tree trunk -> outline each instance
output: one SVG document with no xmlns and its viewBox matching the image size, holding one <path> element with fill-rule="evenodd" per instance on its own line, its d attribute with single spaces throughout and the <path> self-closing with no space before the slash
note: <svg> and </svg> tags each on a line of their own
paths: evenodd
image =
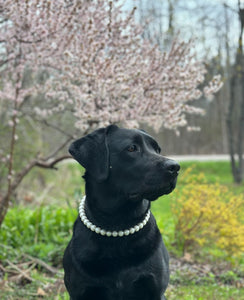
<svg viewBox="0 0 244 300">
<path fill-rule="evenodd" d="M 243 181 L 244 165 L 243 161 L 244 127 L 244 61 L 242 41 L 243 39 L 244 17 L 244 9 L 241 9 L 240 5 L 240 1 L 238 1 L 239 9 L 240 33 L 235 63 L 232 76 L 230 80 L 230 100 L 228 112 L 227 117 L 227 131 L 229 148 L 229 152 L 231 160 L 231 165 L 233 177 L 236 183 L 240 183 Z M 233 128 L 234 129 L 235 113 L 239 112 L 237 125 L 238 131 L 236 137 Z M 240 92 L 236 93 L 239 88 Z M 238 109 L 237 105 L 241 105 Z"/>
</svg>

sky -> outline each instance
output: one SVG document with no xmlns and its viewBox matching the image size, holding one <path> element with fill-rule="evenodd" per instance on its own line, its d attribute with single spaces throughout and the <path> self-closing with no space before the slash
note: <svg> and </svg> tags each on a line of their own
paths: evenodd
<svg viewBox="0 0 244 300">
<path fill-rule="evenodd" d="M 240 31 L 238 15 L 238 0 L 171 0 L 174 4 L 174 18 L 173 23 L 176 31 L 180 30 L 180 35 L 183 40 L 194 38 L 199 57 L 206 57 L 210 58 L 217 55 L 220 48 L 224 57 L 225 53 L 226 43 L 226 35 L 228 38 L 228 42 L 232 55 L 232 59 L 234 59 L 234 54 L 236 50 Z M 165 33 L 168 27 L 168 4 L 169 0 L 156 0 L 152 1 L 144 0 L 125 0 L 125 9 L 130 9 L 135 6 L 137 7 L 137 17 L 140 21 L 139 13 L 143 12 L 143 14 L 149 16 L 151 10 L 154 14 L 151 24 L 151 31 L 158 30 L 158 22 Z M 244 0 L 241 0 L 241 7 L 244 7 Z M 226 5 L 226 9 L 224 8 L 224 4 Z"/>
</svg>

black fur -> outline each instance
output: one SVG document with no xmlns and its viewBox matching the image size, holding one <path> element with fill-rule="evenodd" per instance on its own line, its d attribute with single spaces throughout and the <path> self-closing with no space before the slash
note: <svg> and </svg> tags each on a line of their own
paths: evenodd
<svg viewBox="0 0 244 300">
<path fill-rule="evenodd" d="M 174 189 L 180 166 L 174 161 L 159 155 L 160 149 L 156 141 L 145 132 L 138 130 L 121 129 L 114 125 L 99 129 L 88 135 L 74 142 L 70 147 L 70 153 L 86 170 L 84 177 L 86 181 L 86 204 L 85 208 L 88 219 L 94 224 L 106 230 L 113 231 L 124 230 L 134 226 L 143 220 L 150 205 L 150 201 L 156 200 L 161 195 L 170 193 Z M 169 280 L 169 257 L 152 213 L 149 222 L 141 230 L 129 236 L 117 237 L 108 237 L 99 235 L 89 230 L 78 217 L 74 225 L 73 236 L 65 252 L 63 261 L 65 273 L 65 284 L 72 300 L 165 300 L 164 294 Z"/>
</svg>

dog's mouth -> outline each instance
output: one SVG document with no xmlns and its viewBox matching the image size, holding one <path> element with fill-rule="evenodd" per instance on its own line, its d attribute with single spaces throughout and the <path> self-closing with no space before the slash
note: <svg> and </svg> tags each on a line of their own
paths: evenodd
<svg viewBox="0 0 244 300">
<path fill-rule="evenodd" d="M 145 186 L 145 187 L 144 191 L 138 192 L 129 193 L 129 198 L 130 200 L 135 201 L 143 199 L 148 199 L 146 200 L 152 201 L 156 200 L 160 196 L 169 194 L 175 189 L 176 183 L 177 180 L 175 179 L 176 180 L 172 181 L 166 185 L 162 186 L 154 185 L 156 186 L 151 185 L 149 186 Z"/>
<path fill-rule="evenodd" d="M 175 188 L 176 184 L 176 180 L 175 182 L 169 184 L 169 186 L 164 189 L 163 194 L 168 194 L 172 192 Z"/>
</svg>

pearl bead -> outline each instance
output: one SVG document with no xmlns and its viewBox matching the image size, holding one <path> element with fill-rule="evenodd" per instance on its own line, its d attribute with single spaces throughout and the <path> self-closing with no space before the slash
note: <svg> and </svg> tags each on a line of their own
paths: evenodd
<svg viewBox="0 0 244 300">
<path fill-rule="evenodd" d="M 101 228 L 97 227 L 96 226 L 95 232 L 99 234 L 101 232 Z"/>
<path fill-rule="evenodd" d="M 92 222 L 88 221 L 87 226 L 90 230 L 92 224 L 90 223 Z"/>
<path fill-rule="evenodd" d="M 110 231 L 107 231 L 106 234 L 109 238 L 112 234 Z"/>
<path fill-rule="evenodd" d="M 117 237 L 118 236 L 118 232 L 115 231 L 112 233 L 113 237 Z"/>
<path fill-rule="evenodd" d="M 123 231 L 119 231 L 119 233 L 118 233 L 121 238 L 124 234 L 124 232 Z"/>
<path fill-rule="evenodd" d="M 133 228 L 132 228 L 128 231 L 132 234 L 136 233 L 135 232 L 135 229 Z"/>
</svg>

